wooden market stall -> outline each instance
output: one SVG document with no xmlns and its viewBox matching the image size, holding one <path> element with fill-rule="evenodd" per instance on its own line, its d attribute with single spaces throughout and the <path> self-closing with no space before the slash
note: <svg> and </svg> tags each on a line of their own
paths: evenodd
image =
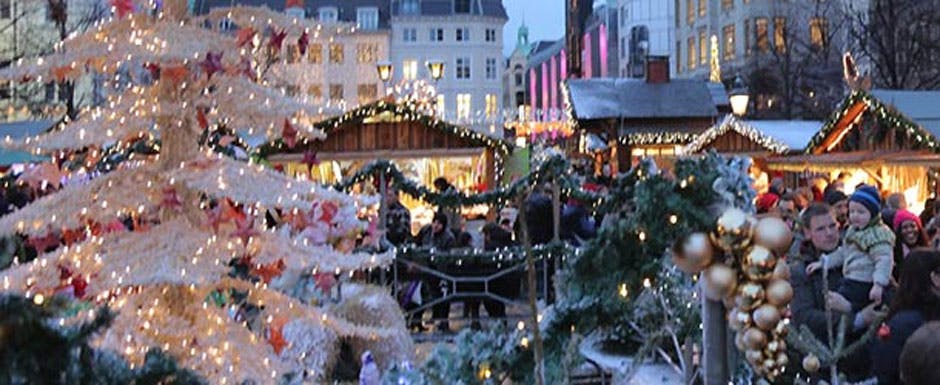
<svg viewBox="0 0 940 385">
<path fill-rule="evenodd" d="M 319 122 L 314 126 L 326 132 L 326 139 L 301 141 L 291 149 L 281 140 L 266 144 L 261 151 L 274 166 L 293 176 L 304 175 L 310 179 L 326 184 L 334 183 L 354 173 L 362 167 L 378 159 L 393 160 L 411 180 L 418 180 L 430 188 L 434 179 L 444 177 L 461 191 L 484 191 L 497 187 L 505 157 L 513 150 L 510 142 L 421 113 L 410 105 L 386 100 L 380 100 L 349 111 L 343 115 Z M 402 202 L 411 209 L 419 224 L 427 210 L 421 202 L 402 196 Z"/>
<path fill-rule="evenodd" d="M 924 201 L 937 191 L 936 173 L 940 163 L 940 139 L 940 91 L 927 91 L 863 90 L 858 88 L 846 98 L 840 107 L 811 139 L 801 155 L 772 157 L 767 160 L 767 168 L 792 173 L 816 173 L 828 176 L 831 181 L 843 172 L 851 176 L 845 187 L 849 193 L 857 183 L 865 182 L 875 184 L 884 192 L 903 192 L 913 210 L 922 209 Z"/>
</svg>

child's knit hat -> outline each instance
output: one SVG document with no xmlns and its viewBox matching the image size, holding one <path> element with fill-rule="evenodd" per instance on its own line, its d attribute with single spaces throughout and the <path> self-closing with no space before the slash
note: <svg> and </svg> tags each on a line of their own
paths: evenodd
<svg viewBox="0 0 940 385">
<path fill-rule="evenodd" d="M 856 202 L 866 207 L 871 214 L 872 219 L 881 215 L 881 203 L 878 191 L 875 187 L 868 185 L 860 185 L 850 197 L 850 202 Z"/>
</svg>

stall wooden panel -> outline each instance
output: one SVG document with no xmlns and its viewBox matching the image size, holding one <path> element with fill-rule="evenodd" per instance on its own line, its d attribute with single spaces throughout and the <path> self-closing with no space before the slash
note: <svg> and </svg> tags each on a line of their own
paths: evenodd
<svg viewBox="0 0 940 385">
<path fill-rule="evenodd" d="M 708 149 L 713 149 L 720 153 L 734 153 L 757 152 L 766 152 L 766 150 L 752 140 L 734 131 L 728 131 L 714 140 L 705 147 Z"/>
</svg>

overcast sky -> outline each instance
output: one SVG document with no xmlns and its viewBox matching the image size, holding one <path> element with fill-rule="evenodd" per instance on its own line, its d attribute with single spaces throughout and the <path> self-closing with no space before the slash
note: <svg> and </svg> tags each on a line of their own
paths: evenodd
<svg viewBox="0 0 940 385">
<path fill-rule="evenodd" d="M 516 46 L 517 32 L 524 16 L 525 22 L 529 29 L 529 38 L 530 42 L 541 40 L 552 40 L 562 38 L 564 34 L 565 19 L 564 18 L 565 0 L 503 0 L 509 19 L 504 28 L 504 53 L 507 57 Z"/>
</svg>

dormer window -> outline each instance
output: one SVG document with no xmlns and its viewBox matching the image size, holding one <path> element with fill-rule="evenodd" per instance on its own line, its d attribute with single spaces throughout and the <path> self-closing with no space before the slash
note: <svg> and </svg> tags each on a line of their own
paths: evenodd
<svg viewBox="0 0 940 385">
<path fill-rule="evenodd" d="M 454 0 L 454 12 L 457 13 L 470 13 L 471 8 L 470 3 L 471 5 L 471 0 Z"/>
<path fill-rule="evenodd" d="M 402 0 L 401 4 L 400 13 L 403 14 L 415 15 L 420 13 L 420 9 L 419 0 Z"/>
<path fill-rule="evenodd" d="M 378 7 L 358 7 L 357 10 L 357 25 L 359 29 L 368 30 L 374 30 L 378 28 Z"/>
<path fill-rule="evenodd" d="M 318 9 L 318 20 L 322 23 L 333 23 L 337 22 L 338 18 L 338 9 L 335 7 L 322 7 Z"/>
</svg>

